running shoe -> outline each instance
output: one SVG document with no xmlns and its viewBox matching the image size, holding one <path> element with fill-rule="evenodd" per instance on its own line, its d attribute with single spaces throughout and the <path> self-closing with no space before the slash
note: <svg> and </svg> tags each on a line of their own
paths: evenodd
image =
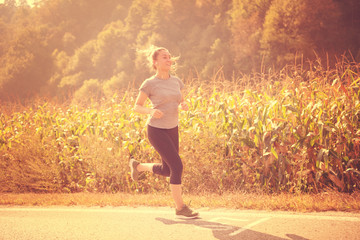
<svg viewBox="0 0 360 240">
<path fill-rule="evenodd" d="M 186 205 L 185 204 L 181 210 L 177 210 L 176 208 L 176 216 L 181 219 L 190 219 L 197 218 L 199 215 L 199 213 L 195 212 L 192 210 Z"/>
<path fill-rule="evenodd" d="M 139 172 L 137 169 L 137 167 L 140 163 L 134 159 L 130 159 L 129 165 L 131 170 L 131 179 L 132 177 L 133 181 L 137 181 L 138 180 Z"/>
</svg>

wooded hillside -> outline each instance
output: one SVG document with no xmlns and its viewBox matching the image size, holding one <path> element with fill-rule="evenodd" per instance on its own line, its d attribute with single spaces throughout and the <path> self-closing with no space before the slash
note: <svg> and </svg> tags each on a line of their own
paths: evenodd
<svg viewBox="0 0 360 240">
<path fill-rule="evenodd" d="M 152 44 L 168 48 L 174 56 L 180 56 L 177 73 L 182 78 L 190 76 L 209 81 L 219 69 L 229 81 L 235 76 L 243 73 L 262 72 L 275 69 L 279 70 L 287 64 L 304 64 L 310 61 L 322 61 L 330 66 L 336 63 L 336 59 L 344 55 L 351 61 L 359 62 L 360 56 L 360 2 L 356 0 L 206 0 L 108 0 L 104 1 L 90 0 L 40 0 L 31 8 L 25 1 L 5 0 L 4 4 L 0 4 L 0 100 L 10 100 L 38 95 L 51 97 L 68 95 L 70 90 L 78 99 L 88 96 L 92 93 L 101 96 L 111 96 L 120 88 L 133 84 L 137 85 L 151 74 L 144 59 L 139 56 L 136 50 L 145 48 Z"/>
</svg>

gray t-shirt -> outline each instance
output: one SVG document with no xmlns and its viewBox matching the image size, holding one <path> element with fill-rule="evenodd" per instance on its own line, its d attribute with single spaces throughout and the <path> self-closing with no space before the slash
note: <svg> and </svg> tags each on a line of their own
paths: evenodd
<svg viewBox="0 0 360 240">
<path fill-rule="evenodd" d="M 178 126 L 178 107 L 181 101 L 181 89 L 185 86 L 179 78 L 174 76 L 170 76 L 170 78 L 165 80 L 157 78 L 156 75 L 145 80 L 140 87 L 139 90 L 145 93 L 152 102 L 152 108 L 162 110 L 163 114 L 162 118 L 157 119 L 150 116 L 147 122 L 150 126 L 158 128 L 169 129 L 173 128 Z"/>
</svg>

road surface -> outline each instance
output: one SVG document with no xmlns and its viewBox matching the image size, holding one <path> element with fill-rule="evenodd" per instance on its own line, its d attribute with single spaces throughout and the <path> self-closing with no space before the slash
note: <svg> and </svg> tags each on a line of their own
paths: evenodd
<svg viewBox="0 0 360 240">
<path fill-rule="evenodd" d="M 218 209 L 214 210 L 198 209 L 202 218 L 191 220 L 180 220 L 175 218 L 174 209 L 163 207 L 159 208 L 141 207 L 136 208 L 124 207 L 87 208 L 83 207 L 37 208 L 30 208 L 12 207 L 10 208 L 0 208 L 0 240 L 50 240 L 54 239 L 61 240 L 144 240 L 189 240 L 193 239 L 210 240 L 214 239 L 221 240 L 231 239 L 235 240 L 268 239 L 274 240 L 287 239 L 298 240 L 317 239 L 344 239 L 348 240 L 360 239 L 360 214 L 330 212 L 324 213 L 296 213 L 280 212 Z"/>
</svg>

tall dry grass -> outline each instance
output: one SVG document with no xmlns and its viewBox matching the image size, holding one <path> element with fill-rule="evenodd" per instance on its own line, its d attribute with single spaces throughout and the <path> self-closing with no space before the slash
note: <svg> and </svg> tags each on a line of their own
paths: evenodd
<svg viewBox="0 0 360 240">
<path fill-rule="evenodd" d="M 210 81 L 201 81 L 195 78 L 184 79 L 187 86 L 186 95 L 191 111 L 180 113 L 180 127 L 181 155 L 185 164 L 184 181 L 184 191 L 192 193 L 220 193 L 239 190 L 251 192 L 318 192 L 330 189 L 346 192 L 360 190 L 360 163 L 359 159 L 360 143 L 359 64 L 345 61 L 331 69 L 323 67 L 318 61 L 306 69 L 302 66 L 289 66 L 279 71 L 240 76 L 228 82 L 219 71 Z M 138 183 L 130 181 L 128 162 L 130 155 L 143 162 L 159 161 L 159 157 L 147 141 L 145 127 L 146 117 L 133 112 L 132 108 L 137 92 L 133 87 L 109 99 L 98 99 L 86 104 L 60 104 L 52 102 L 34 102 L 27 106 L 2 105 L 0 120 L 0 191 L 5 192 L 151 192 L 168 189 L 168 181 L 151 174 L 142 174 Z"/>
</svg>

